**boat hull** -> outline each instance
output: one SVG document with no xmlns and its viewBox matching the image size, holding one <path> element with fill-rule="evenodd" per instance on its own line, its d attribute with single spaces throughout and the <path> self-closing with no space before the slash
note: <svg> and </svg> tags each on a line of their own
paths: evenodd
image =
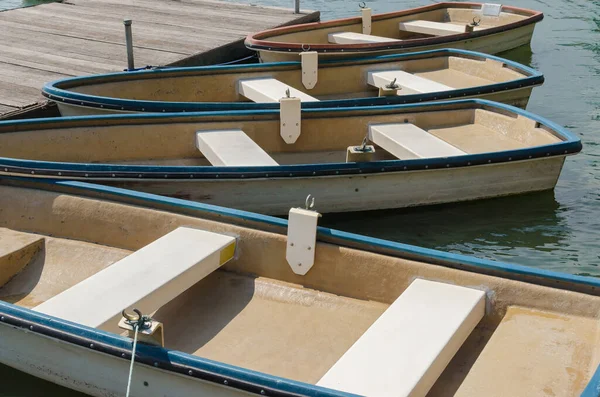
<svg viewBox="0 0 600 397">
<path fill-rule="evenodd" d="M 274 91 L 289 86 L 320 100 L 302 102 L 302 109 L 395 105 L 468 98 L 482 98 L 525 108 L 533 87 L 543 84 L 544 78 L 542 74 L 523 65 L 501 58 L 477 52 L 451 49 L 442 49 L 433 51 L 320 62 L 318 74 L 318 83 L 308 91 L 301 81 L 302 71 L 300 62 L 282 62 L 229 66 L 210 66 L 190 68 L 160 69 L 71 78 L 47 83 L 41 92 L 44 96 L 56 102 L 63 116 L 133 112 L 152 113 L 278 109 L 279 102 L 268 96 L 245 97 L 240 91 L 240 82 L 261 79 L 274 79 Z M 398 95 L 380 96 L 374 80 L 369 82 L 371 74 L 393 70 L 408 71 L 413 75 Z M 434 88 L 416 89 L 414 78 L 441 84 Z"/>
<path fill-rule="evenodd" d="M 93 396 L 103 397 L 126 395 L 130 361 L 99 352 L 57 339 L 31 332 L 26 329 L 0 323 L 0 362 L 36 377 Z M 178 396 L 195 396 L 202 395 L 216 397 L 242 396 L 248 394 L 239 390 L 223 387 L 191 377 L 182 376 L 143 364 L 135 364 L 132 379 L 131 396 L 162 396 L 173 395 L 175 390 Z"/>
<path fill-rule="evenodd" d="M 33 235 L 46 240 L 39 263 L 44 265 L 43 275 L 23 275 L 38 287 L 54 283 L 48 267 L 59 264 L 63 278 L 100 258 L 92 254 L 98 247 L 123 256 L 136 251 L 181 226 L 235 236 L 239 243 L 235 260 L 162 307 L 153 315 L 166 326 L 165 349 L 138 342 L 131 386 L 131 396 L 303 396 L 344 397 L 355 395 L 314 385 L 318 380 L 365 332 L 418 278 L 486 292 L 485 316 L 446 366 L 427 395 L 434 396 L 538 396 L 551 388 L 556 395 L 594 397 L 600 384 L 598 324 L 600 282 L 595 279 L 443 252 L 320 227 L 316 231 L 315 262 L 309 273 L 301 276 L 290 271 L 286 256 L 288 222 L 282 219 L 80 182 L 4 177 L 0 182 L 0 201 L 4 204 L 0 224 L 9 227 L 1 233 Z M 28 298 L 9 303 L 15 295 L 3 295 L 0 301 L 0 362 L 35 376 L 93 396 L 125 396 L 133 342 L 131 338 L 93 328 L 36 311 L 37 300 L 59 292 L 34 288 Z M 60 264 L 53 261 L 70 257 L 87 259 Z M 71 279 L 63 288 L 70 288 L 78 282 Z M 490 373 L 503 374 L 490 381 Z M 537 376 L 518 377 L 531 372 Z"/>
<path fill-rule="evenodd" d="M 477 98 L 484 99 L 507 104 L 521 108 L 526 109 L 528 103 L 534 86 L 528 86 L 511 90 L 493 92 L 485 94 L 480 94 L 465 96 L 461 96 L 461 99 L 470 99 Z M 82 106 L 68 103 L 56 102 L 62 117 L 93 115 L 102 115 L 132 113 L 144 113 L 141 111 L 123 111 L 98 107 Z M 446 99 L 436 101 L 428 101 L 431 102 L 440 102 Z"/>
<path fill-rule="evenodd" d="M 389 172 L 359 175 L 276 178 L 191 180 L 183 179 L 124 179 L 118 178 L 104 179 L 84 178 L 80 179 L 117 187 L 135 190 L 267 214 L 282 215 L 289 211 L 290 206 L 302 206 L 308 193 L 315 196 L 319 212 L 346 212 L 411 207 L 491 198 L 554 189 L 566 156 L 553 156 L 545 158 L 486 165 L 444 168 L 432 170 Z"/>
<path fill-rule="evenodd" d="M 433 44 L 403 48 L 372 48 L 361 51 L 335 51 L 319 52 L 319 59 L 345 59 L 354 58 L 362 56 L 372 56 L 393 54 L 450 48 L 468 50 L 492 54 L 497 54 L 526 45 L 530 44 L 534 32 L 535 24 L 531 24 L 494 34 L 469 38 L 449 43 Z M 272 62 L 295 61 L 299 61 L 299 53 L 282 50 L 278 51 L 272 49 L 256 47 L 250 47 L 258 52 L 261 62 Z"/>
</svg>

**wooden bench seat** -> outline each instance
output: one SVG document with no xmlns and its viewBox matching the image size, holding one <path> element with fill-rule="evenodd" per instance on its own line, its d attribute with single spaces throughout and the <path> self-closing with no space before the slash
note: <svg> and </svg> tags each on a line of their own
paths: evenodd
<svg viewBox="0 0 600 397">
<path fill-rule="evenodd" d="M 395 83 L 402 88 L 399 94 L 426 93 L 437 92 L 453 90 L 453 88 L 426 78 L 421 77 L 401 70 L 392 70 L 390 71 L 386 71 L 368 72 L 367 80 L 369 85 L 379 88 L 386 86 L 393 82 L 395 79 Z"/>
<path fill-rule="evenodd" d="M 286 97 L 286 90 L 289 89 L 291 98 L 292 97 L 300 98 L 301 102 L 315 102 L 320 100 L 307 94 L 273 78 L 263 78 L 259 79 L 254 79 L 240 80 L 238 83 L 238 90 L 241 95 L 257 103 L 278 103 L 282 98 Z"/>
<path fill-rule="evenodd" d="M 485 295 L 484 291 L 442 283 L 418 279 L 413 282 L 329 370 L 319 381 L 317 385 L 367 397 L 414 397 L 425 396 L 458 350 L 485 314 Z"/>
<path fill-rule="evenodd" d="M 144 314 L 150 314 L 164 305 L 233 258 L 236 238 L 224 235 L 187 227 L 180 227 L 174 230 L 110 266 L 39 305 L 33 310 L 84 325 L 109 331 L 117 331 L 122 310 L 138 309 Z"/>
<path fill-rule="evenodd" d="M 0 228 L 0 287 L 4 285 L 20 272 L 35 258 L 37 253 L 44 249 L 44 237 L 34 234 L 24 233 L 5 228 Z"/>
<path fill-rule="evenodd" d="M 201 131 L 196 132 L 196 146 L 213 166 L 274 166 L 279 165 L 265 151 L 241 130 L 233 129 L 231 130 L 223 130 Z"/>
<path fill-rule="evenodd" d="M 466 33 L 465 24 L 461 25 L 460 24 L 436 22 L 425 20 L 412 20 L 414 21 L 400 22 L 399 25 L 399 30 L 407 32 L 440 36 L 458 34 Z M 474 26 L 475 31 L 483 29 L 481 26 Z"/>
<path fill-rule="evenodd" d="M 396 42 L 401 40 L 390 38 L 359 33 L 351 32 L 337 32 L 328 34 L 328 42 L 335 44 L 349 44 L 372 43 Z"/>
<path fill-rule="evenodd" d="M 370 125 L 368 134 L 369 140 L 373 142 L 393 155 L 401 159 L 435 158 L 440 157 L 447 157 L 465 155 L 466 153 L 422 129 L 410 123 L 394 123 L 392 124 L 378 124 Z"/>
</svg>

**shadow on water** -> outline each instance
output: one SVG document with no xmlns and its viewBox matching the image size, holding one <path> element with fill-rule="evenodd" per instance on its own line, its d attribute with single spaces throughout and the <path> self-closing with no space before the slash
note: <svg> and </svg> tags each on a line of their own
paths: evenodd
<svg viewBox="0 0 600 397">
<path fill-rule="evenodd" d="M 524 45 L 515 49 L 498 54 L 497 56 L 508 59 L 528 66 L 535 67 L 532 65 L 533 53 L 530 45 Z"/>
<path fill-rule="evenodd" d="M 83 397 L 86 395 L 59 386 L 47 381 L 33 377 L 10 367 L 0 364 L 0 381 L 2 385 L 0 389 L 0 396 L 13 397 L 29 397 L 33 396 L 56 397 Z"/>
<path fill-rule="evenodd" d="M 487 258 L 504 259 L 514 250 L 531 247 L 538 248 L 560 245 L 569 236 L 559 215 L 560 205 L 554 198 L 552 191 L 532 194 L 488 200 L 397 210 L 372 211 L 353 214 L 327 214 L 322 217 L 321 225 L 352 232 L 414 245 L 469 254 L 474 253 Z"/>
</svg>

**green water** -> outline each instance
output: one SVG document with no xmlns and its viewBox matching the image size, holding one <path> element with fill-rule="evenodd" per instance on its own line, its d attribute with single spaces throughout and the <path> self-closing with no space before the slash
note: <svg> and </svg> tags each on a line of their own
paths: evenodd
<svg viewBox="0 0 600 397">
<path fill-rule="evenodd" d="M 576 274 L 600 276 L 600 132 L 600 0 L 522 0 L 511 4 L 543 11 L 546 17 L 536 28 L 531 48 L 521 48 L 501 55 L 543 71 L 546 78 L 545 85 L 534 90 L 528 109 L 567 127 L 582 139 L 584 146 L 583 153 L 567 159 L 562 175 L 554 192 L 486 201 L 409 210 L 378 211 L 358 214 L 326 215 L 321 220 L 322 225 L 421 246 Z M 76 395 L 75 394 L 0 366 L 0 396 Z M 301 0 L 302 8 L 321 10 L 323 19 L 357 15 L 358 2 L 343 0 Z M 391 1 L 381 0 L 367 2 L 376 13 L 429 4 L 428 0 Z M 293 1 L 253 0 L 245 3 L 292 7 Z M 13 7 L 32 2 L 16 0 L 0 0 L 0 9 Z"/>
</svg>

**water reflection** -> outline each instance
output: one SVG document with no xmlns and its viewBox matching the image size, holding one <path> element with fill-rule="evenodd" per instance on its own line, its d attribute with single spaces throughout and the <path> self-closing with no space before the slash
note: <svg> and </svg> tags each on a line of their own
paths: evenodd
<svg viewBox="0 0 600 397">
<path fill-rule="evenodd" d="M 534 248 L 541 249 L 560 246 L 562 242 L 568 240 L 568 231 L 559 215 L 560 205 L 555 199 L 553 191 L 481 201 L 397 210 L 371 211 L 353 214 L 327 214 L 323 216 L 321 224 L 329 227 L 425 247 L 440 249 L 463 253 L 471 253 L 475 251 L 481 256 L 492 258 L 498 255 L 513 256 L 511 252 L 525 248 Z"/>
<path fill-rule="evenodd" d="M 533 53 L 530 45 L 525 45 L 515 49 L 498 54 L 498 56 L 529 66 L 536 68 L 536 66 L 532 64 L 533 62 Z"/>
</svg>

